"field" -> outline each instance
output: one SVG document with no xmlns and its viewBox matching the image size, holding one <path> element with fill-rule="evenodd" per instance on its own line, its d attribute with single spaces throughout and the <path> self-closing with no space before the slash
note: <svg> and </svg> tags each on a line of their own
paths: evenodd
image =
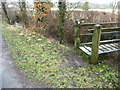
<svg viewBox="0 0 120 90">
<path fill-rule="evenodd" d="M 104 12 L 108 12 L 112 13 L 112 9 L 89 9 L 89 11 L 97 11 Z M 52 12 L 53 11 L 59 10 L 56 8 L 51 8 Z M 75 11 L 84 11 L 81 9 L 75 9 L 73 10 Z M 117 14 L 118 10 L 118 9 L 115 10 Z M 72 10 L 74 9 L 68 9 L 71 10 Z"/>
</svg>

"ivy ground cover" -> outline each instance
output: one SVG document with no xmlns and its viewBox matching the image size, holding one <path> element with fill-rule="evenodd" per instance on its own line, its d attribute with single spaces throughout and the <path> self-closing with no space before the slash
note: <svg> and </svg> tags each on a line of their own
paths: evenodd
<svg viewBox="0 0 120 90">
<path fill-rule="evenodd" d="M 11 55 L 13 59 L 17 65 L 21 70 L 25 72 L 26 76 L 30 78 L 39 83 L 43 83 L 49 87 L 56 88 L 113 88 L 118 87 L 118 71 L 113 69 L 110 67 L 104 62 L 100 63 L 96 65 L 88 65 L 91 67 L 81 67 L 75 68 L 71 66 L 68 62 L 68 60 L 65 56 L 64 54 L 69 51 L 71 50 L 73 50 L 68 47 L 63 45 L 60 45 L 59 43 L 45 37 L 34 32 L 29 31 L 24 29 L 24 30 L 16 28 L 10 25 L 5 24 L 1 24 L 0 26 L 2 27 L 2 34 L 5 40 L 10 51 L 11 51 Z"/>
</svg>

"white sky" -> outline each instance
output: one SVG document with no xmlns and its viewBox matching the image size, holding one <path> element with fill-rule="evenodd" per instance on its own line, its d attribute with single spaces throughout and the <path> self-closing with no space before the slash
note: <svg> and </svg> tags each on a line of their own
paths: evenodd
<svg viewBox="0 0 120 90">
<path fill-rule="evenodd" d="M 66 1 L 73 2 L 86 1 L 87 1 L 91 3 L 104 4 L 109 4 L 111 2 L 116 1 L 120 1 L 120 0 L 68 0 Z M 26 0 L 30 3 L 31 3 L 35 0 Z M 6 0 L 9 1 L 19 1 L 17 0 Z M 50 0 L 56 2 L 59 0 Z"/>
<path fill-rule="evenodd" d="M 107 4 L 114 1 L 120 1 L 120 0 L 68 0 L 66 1 L 73 2 L 86 1 L 87 1 L 91 3 L 103 4 Z M 55 2 L 59 0 L 50 0 Z"/>
</svg>

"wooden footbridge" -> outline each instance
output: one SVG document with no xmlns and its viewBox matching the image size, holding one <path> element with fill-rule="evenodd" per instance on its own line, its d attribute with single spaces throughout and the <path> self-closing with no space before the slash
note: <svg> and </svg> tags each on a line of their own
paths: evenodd
<svg viewBox="0 0 120 90">
<path fill-rule="evenodd" d="M 120 45 L 120 22 L 116 22 L 102 23 L 80 23 L 82 22 L 78 19 L 76 20 L 75 29 L 75 33 L 74 46 L 76 51 L 79 52 L 83 52 L 80 54 L 84 55 L 88 55 L 86 56 L 90 57 L 90 63 L 96 64 L 98 60 L 98 58 L 100 54 L 104 54 L 112 52 L 117 52 L 115 51 L 119 52 L 120 50 L 119 43 Z M 110 40 L 109 39 L 105 40 L 101 40 L 101 36 L 104 35 L 108 35 L 110 34 L 115 35 L 119 37 L 116 37 Z M 84 37 L 88 37 L 90 36 L 92 37 L 92 41 L 91 42 L 83 43 L 81 42 L 81 38 L 84 39 Z M 88 33 L 82 34 L 81 33 L 83 27 L 87 27 L 90 26 L 94 29 L 88 29 L 87 32 Z M 106 26 L 109 25 L 113 27 L 106 28 L 102 28 L 102 26 Z"/>
</svg>

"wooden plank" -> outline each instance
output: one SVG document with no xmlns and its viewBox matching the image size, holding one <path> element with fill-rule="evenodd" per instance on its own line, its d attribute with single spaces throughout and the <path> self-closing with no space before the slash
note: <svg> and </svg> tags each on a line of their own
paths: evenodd
<svg viewBox="0 0 120 90">
<path fill-rule="evenodd" d="M 114 45 L 118 46 L 118 43 L 114 43 Z"/>
<path fill-rule="evenodd" d="M 120 49 L 113 49 L 115 50 L 111 50 L 99 53 L 99 54 L 103 54 L 113 52 L 120 51 Z"/>
<path fill-rule="evenodd" d="M 118 49 L 119 48 L 112 46 L 110 43 L 109 45 L 114 49 Z"/>
<path fill-rule="evenodd" d="M 115 31 L 120 31 L 120 27 L 113 27 L 111 28 L 102 28 L 102 32 L 106 32 Z M 93 29 L 88 29 L 88 32 L 93 32 L 95 30 Z"/>
<path fill-rule="evenodd" d="M 98 53 L 99 55 L 99 53 L 103 53 L 105 51 L 101 48 L 99 48 Z"/>
<path fill-rule="evenodd" d="M 117 48 L 115 48 L 110 46 L 110 44 L 106 44 L 104 45 L 113 50 Z"/>
<path fill-rule="evenodd" d="M 99 22 L 98 24 L 103 25 L 120 25 L 120 22 L 101 22 L 100 24 Z M 81 26 L 92 26 L 96 25 L 97 23 L 82 23 Z"/>
<path fill-rule="evenodd" d="M 90 52 L 91 52 L 91 48 L 86 46 L 83 46 Z"/>
<path fill-rule="evenodd" d="M 120 34 L 120 31 L 112 31 L 110 32 L 103 32 L 100 34 Z"/>
<path fill-rule="evenodd" d="M 116 43 L 112 44 L 109 44 L 112 46 L 116 48 L 118 48 L 118 44 Z"/>
<path fill-rule="evenodd" d="M 106 51 L 108 51 L 112 49 L 107 47 L 108 46 L 102 45 L 100 46 L 107 49 Z"/>
<path fill-rule="evenodd" d="M 110 32 L 101 32 L 102 36 L 104 34 L 120 34 L 120 31 L 114 31 Z M 81 36 L 92 36 L 94 34 L 92 33 L 89 33 L 85 34 L 81 34 Z"/>
<path fill-rule="evenodd" d="M 120 39 L 115 39 L 111 40 L 108 40 L 100 41 L 100 45 L 103 44 L 115 43 L 120 42 Z M 93 44 L 91 43 L 93 42 L 90 42 L 86 43 L 82 43 L 82 45 L 88 45 L 88 46 Z"/>
<path fill-rule="evenodd" d="M 99 46 L 99 50 L 103 51 L 103 52 L 107 50 L 107 49 L 101 46 Z"/>
<path fill-rule="evenodd" d="M 100 45 L 99 47 L 98 54 L 103 54 L 117 51 L 120 51 L 120 49 L 119 49 L 115 47 L 110 47 L 112 46 L 116 46 L 118 44 L 116 43 L 114 44 L 110 44 Z M 91 47 L 85 46 L 80 46 L 79 48 L 84 52 L 89 55 L 91 55 Z"/>
<path fill-rule="evenodd" d="M 120 39 L 111 39 L 113 40 L 108 40 L 100 41 L 100 44 L 104 44 L 115 43 L 120 42 Z"/>
<path fill-rule="evenodd" d="M 111 47 L 113 47 L 117 48 L 115 44 L 110 44 Z"/>
<path fill-rule="evenodd" d="M 100 45 L 101 49 L 102 47 L 104 51 L 108 50 L 104 45 Z"/>
<path fill-rule="evenodd" d="M 110 53 L 111 52 L 120 51 L 120 49 L 113 47 L 110 46 L 110 44 L 106 44 L 104 45 L 100 45 L 101 48 L 105 48 L 102 50 L 106 49 L 105 50 L 104 52 L 99 52 L 99 54 Z M 113 43 L 113 45 L 114 45 L 114 44 Z"/>
<path fill-rule="evenodd" d="M 78 47 L 84 52 L 89 55 L 91 55 L 91 52 L 90 52 L 85 48 L 82 46 Z"/>
<path fill-rule="evenodd" d="M 86 34 L 81 34 L 81 36 L 92 36 L 93 34 L 94 33 L 90 33 Z"/>
<path fill-rule="evenodd" d="M 90 52 L 91 52 L 92 48 L 87 46 L 82 46 L 85 48 Z M 103 48 L 99 48 L 99 52 L 102 52 L 107 50 L 103 50 Z"/>
</svg>

